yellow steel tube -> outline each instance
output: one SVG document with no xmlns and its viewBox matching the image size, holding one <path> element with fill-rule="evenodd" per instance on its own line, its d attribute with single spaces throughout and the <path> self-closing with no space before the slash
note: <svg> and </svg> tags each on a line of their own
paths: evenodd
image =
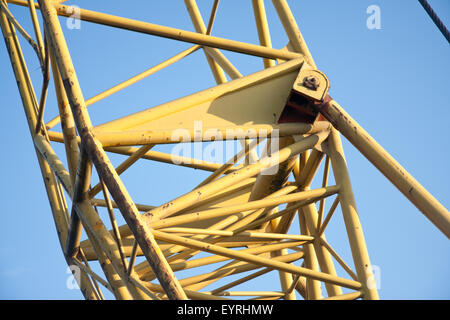
<svg viewBox="0 0 450 320">
<path fill-rule="evenodd" d="M 253 212 L 247 215 L 247 213 L 240 218 L 235 218 L 236 222 L 235 222 L 230 226 L 225 229 L 230 230 L 236 232 L 241 232 L 245 230 L 252 230 L 253 222 L 261 216 L 263 215 L 267 217 L 268 214 L 274 210 L 274 206 L 267 206 Z M 255 199 L 249 198 L 249 202 L 254 201 L 265 199 L 271 199 L 281 197 L 290 194 L 298 189 L 295 185 L 287 185 L 283 187 L 280 185 L 280 189 L 267 195 Z M 293 203 L 289 202 L 288 205 Z M 264 230 L 264 227 L 260 228 Z"/>
<path fill-rule="evenodd" d="M 339 196 L 344 222 L 346 227 L 354 262 L 358 278 L 362 285 L 362 290 L 365 299 L 378 299 L 378 294 L 374 280 L 370 261 L 361 225 L 357 211 L 353 193 L 339 134 L 336 130 L 333 129 L 328 139 L 329 157 L 330 155 L 335 180 L 340 186 Z"/>
<path fill-rule="evenodd" d="M 221 292 L 228 289 L 253 279 L 272 271 L 270 268 L 265 268 L 261 270 L 260 270 L 242 278 L 236 280 L 228 283 L 211 291 L 211 294 L 215 294 L 219 292 Z"/>
<path fill-rule="evenodd" d="M 35 131 L 37 133 L 42 131 L 46 131 L 43 121 L 44 113 L 47 97 L 48 89 L 50 78 L 50 65 L 48 53 L 48 45 L 47 40 L 45 37 L 44 58 L 42 70 L 43 76 L 43 81 L 39 103 L 38 113 L 36 126 Z"/>
<path fill-rule="evenodd" d="M 324 238 L 320 237 L 321 238 L 317 238 L 321 245 L 325 247 L 335 259 L 341 266 L 353 279 L 357 281 L 357 277 L 353 271 L 351 269 L 345 262 L 335 251 L 327 242 Z"/>
<path fill-rule="evenodd" d="M 325 230 L 331 218 L 339 203 L 339 194 L 335 199 L 330 208 L 323 222 L 321 223 L 320 228 L 318 233 L 319 237 Z M 318 222 L 320 222 L 319 220 Z"/>
<path fill-rule="evenodd" d="M 140 148 L 134 153 L 124 161 L 115 169 L 118 175 L 120 175 L 141 158 L 143 154 L 147 153 L 154 145 L 145 145 Z M 92 198 L 99 192 L 100 192 L 101 188 L 102 188 L 101 183 L 99 183 L 93 187 L 89 192 L 89 197 Z"/>
<path fill-rule="evenodd" d="M 79 11 L 81 20 L 109 26 L 143 33 L 201 45 L 216 48 L 248 54 L 267 58 L 276 59 L 288 60 L 300 58 L 301 54 L 292 52 L 269 48 L 261 46 L 213 36 L 188 31 L 159 25 L 98 12 L 80 8 Z M 54 5 L 58 15 L 69 17 L 72 13 L 71 6 L 55 4 Z M 8 0 L 8 2 L 19 5 L 27 6 L 27 2 L 23 0 Z M 36 8 L 40 8 L 38 5 Z"/>
<path fill-rule="evenodd" d="M 234 80 L 184 97 L 176 100 L 176 103 L 170 102 L 151 108 L 151 112 L 145 110 L 135 113 L 133 117 L 127 119 L 126 126 L 121 121 L 121 119 L 109 122 L 108 125 L 117 127 L 123 130 L 154 120 L 159 119 L 168 115 L 196 106 L 205 102 L 210 102 L 224 95 L 232 93 L 258 84 L 262 81 L 266 81 L 278 78 L 293 72 L 298 72 L 304 61 L 303 57 L 279 64 L 275 67 L 253 73 L 245 77 Z M 95 128 L 102 131 L 102 126 L 99 126 Z"/>
<path fill-rule="evenodd" d="M 263 138 L 274 133 L 274 131 L 278 133 L 279 137 L 283 137 L 295 134 L 300 134 L 311 126 L 296 123 L 272 125 L 262 124 L 248 125 L 213 128 L 202 128 L 201 133 L 194 128 L 189 130 L 185 129 L 185 135 L 174 135 L 175 130 L 159 130 L 107 132 L 99 131 L 94 131 L 97 139 L 101 142 L 104 147 L 119 146 L 130 146 L 150 144 L 168 144 L 173 143 L 203 141 L 221 141 L 229 139 L 234 140 L 239 139 L 239 140 L 251 138 Z M 201 139 L 196 140 L 199 134 L 203 135 Z M 229 132 L 233 132 L 233 136 L 228 138 Z M 210 133 L 206 136 L 204 132 Z M 320 125 L 324 124 L 321 121 Z"/>
<path fill-rule="evenodd" d="M 217 180 L 213 181 L 208 184 L 175 199 L 167 205 L 163 205 L 146 213 L 146 217 L 151 217 L 160 219 L 171 215 L 181 210 L 210 195 L 247 178 L 254 176 L 264 169 L 274 166 L 273 159 L 280 163 L 284 162 L 289 158 L 303 151 L 312 147 L 318 143 L 320 143 L 327 137 L 328 133 L 326 132 L 319 132 L 321 133 L 314 134 L 275 153 L 269 157 L 266 157 L 254 164 L 249 165 L 235 172 L 231 175 L 228 175 Z"/>
<path fill-rule="evenodd" d="M 318 261 L 321 271 L 333 275 L 337 275 L 335 267 L 333 261 L 329 252 L 325 248 L 321 246 L 320 242 L 320 237 L 317 236 L 317 232 L 316 228 L 317 224 L 318 216 L 317 210 L 315 204 L 311 204 L 302 208 L 303 213 L 305 216 L 306 223 L 311 234 L 311 235 L 315 237 L 315 241 L 313 243 L 314 248 Z M 342 290 L 339 286 L 331 284 L 325 284 L 327 292 L 329 296 L 333 296 L 342 294 Z M 320 236 L 324 238 L 326 236 L 322 235 Z"/>
<path fill-rule="evenodd" d="M 74 185 L 79 152 L 75 124 L 65 90 L 58 69 L 52 48 L 49 45 L 49 53 L 52 68 L 53 80 L 58 104 L 58 108 L 60 115 L 57 119 L 61 119 L 61 124 L 64 144 L 65 146 L 67 162 L 72 184 Z"/>
<path fill-rule="evenodd" d="M 90 275 L 99 282 L 106 288 L 113 293 L 113 289 L 112 288 L 107 281 L 100 277 L 99 275 L 92 271 L 92 269 L 87 266 L 83 264 L 77 259 L 73 259 L 74 264 L 84 271 L 84 272 L 89 274 Z"/>
<path fill-rule="evenodd" d="M 31 135 L 34 136 L 34 129 L 37 123 L 35 106 L 37 104 L 34 92 L 29 86 L 30 82 L 28 72 L 25 65 L 21 63 L 22 53 L 14 29 L 7 19 L 3 12 L 0 12 L 0 25 L 9 54 L 13 70 L 17 83 Z M 48 164 L 36 149 L 36 153 L 50 205 L 58 236 L 61 248 L 64 248 L 67 235 L 67 208 L 62 194 L 58 189 L 58 184 Z M 91 282 L 85 273 L 81 272 L 80 279 L 76 279 L 83 294 L 86 299 L 98 299 Z M 73 265 L 73 259 L 65 257 L 67 265 Z"/>
<path fill-rule="evenodd" d="M 319 268 L 318 262 L 315 249 L 313 243 L 307 243 L 303 245 L 303 251 L 305 252 L 304 263 L 305 267 L 315 272 L 318 272 Z M 306 278 L 306 287 L 307 299 L 312 300 L 316 300 L 322 298 L 322 293 L 321 286 L 320 282 L 316 279 L 310 278 Z M 304 235 L 309 235 L 313 234 L 308 229 L 304 213 L 300 210 L 298 216 L 299 220 L 300 232 Z"/>
<path fill-rule="evenodd" d="M 230 159 L 227 161 L 219 168 L 199 184 L 195 187 L 197 188 L 207 184 L 208 183 L 214 180 L 226 172 L 236 164 L 240 159 L 248 154 L 254 147 L 260 143 L 260 139 L 255 139 L 252 143 L 247 146 L 249 147 L 243 149 Z"/>
<path fill-rule="evenodd" d="M 86 100 L 86 107 L 87 107 L 117 92 L 147 77 L 161 70 L 187 56 L 199 49 L 200 47 L 199 45 L 195 45 L 166 60 L 148 69 L 139 74 L 132 77 L 104 91 Z M 48 130 L 52 128 L 60 122 L 60 115 L 47 122 L 46 126 Z"/>
<path fill-rule="evenodd" d="M 265 212 L 265 208 L 262 208 L 255 211 L 244 211 L 238 212 L 220 220 L 219 222 L 207 228 L 211 230 L 221 229 L 225 228 L 225 231 L 232 231 L 236 233 L 239 233 L 245 230 L 249 230 L 253 229 L 249 225 L 249 223 L 258 217 L 264 212 Z M 296 190 L 296 186 L 286 186 L 286 187 L 277 191 L 273 193 L 266 198 L 272 198 L 282 196 Z M 175 258 L 178 260 L 183 259 L 187 259 L 198 253 L 192 250 L 186 250 Z M 223 241 L 224 237 L 206 237 L 204 241 L 211 241 L 211 243 L 217 243 Z M 171 253 L 178 249 L 176 246 L 175 248 L 171 248 Z M 204 237 L 196 237 L 199 239 Z"/>
<path fill-rule="evenodd" d="M 263 0 L 252 0 L 253 10 L 259 38 L 259 41 L 262 46 L 268 47 L 272 47 L 266 13 Z M 271 59 L 264 58 L 263 61 L 265 69 L 271 67 L 275 65 L 275 61 Z"/>
<path fill-rule="evenodd" d="M 282 215 L 291 210 L 292 209 L 287 209 L 258 220 L 234 230 L 234 225 L 232 231 L 236 234 L 241 232 L 255 227 L 269 220 Z M 162 220 L 169 226 L 181 224 L 185 222 L 195 221 L 199 217 L 195 214 L 190 214 L 186 216 L 184 215 L 174 218 L 170 218 Z M 314 197 L 307 200 L 301 201 L 294 206 L 292 210 L 296 209 L 305 205 L 317 201 L 322 197 Z M 120 227 L 122 237 L 123 236 L 128 236 L 130 233 L 127 225 Z M 339 189 L 335 188 L 336 189 L 331 189 L 323 194 L 322 196 L 328 196 L 335 193 Z M 183 256 L 176 256 L 177 260 L 186 258 L 184 253 Z M 212 241 L 215 243 L 218 241 L 223 241 L 221 237 Z M 210 216 L 203 214 L 201 218 L 210 218 Z M 247 244 L 240 244 L 235 241 L 235 246 L 245 245 Z M 214 209 L 209 214 L 215 214 L 214 211 L 218 209 Z M 222 214 L 224 214 L 229 210 L 223 210 Z M 227 244 L 222 242 L 221 245 L 225 245 Z M 201 214 L 209 212 L 210 211 L 206 211 Z M 126 254 L 129 255 L 128 250 Z M 169 253 L 172 254 L 173 250 Z M 236 210 L 240 209 L 242 208 L 238 208 Z M 152 224 L 150 226 L 154 227 Z M 170 222 L 173 220 L 173 223 Z M 154 222 L 157 223 L 157 221 Z"/>
<path fill-rule="evenodd" d="M 117 222 L 115 218 L 113 207 L 110 199 L 109 192 L 102 179 L 100 177 L 100 181 L 103 193 L 107 206 L 108 216 L 109 214 L 110 221 L 112 228 L 114 237 L 117 243 L 117 247 L 118 247 L 120 256 L 124 267 L 125 269 L 127 264 L 125 260 L 126 260 L 123 250 L 123 246 L 122 241 L 118 227 Z M 130 274 L 129 271 L 128 274 Z"/>
<path fill-rule="evenodd" d="M 230 258 L 225 256 L 219 255 L 215 255 L 202 258 L 178 262 L 170 262 L 171 268 L 175 271 L 186 270 L 192 268 L 199 267 L 207 265 L 225 261 L 230 260 Z M 304 241 L 282 241 L 284 242 L 273 243 L 249 248 L 240 250 L 240 252 L 244 252 L 249 254 L 258 255 L 264 253 L 270 252 L 287 248 L 292 248 L 301 245 Z M 142 279 L 146 281 L 151 281 L 154 277 L 154 275 L 148 267 L 148 264 L 144 263 L 137 267 L 137 271 Z M 228 265 L 233 263 L 236 261 L 231 261 Z"/>
<path fill-rule="evenodd" d="M 216 62 L 228 75 L 232 80 L 237 79 L 242 77 L 242 75 L 237 69 L 226 57 L 220 50 L 213 48 L 206 47 L 205 50 L 206 54 Z"/>
<path fill-rule="evenodd" d="M 287 0 L 271 0 L 276 10 L 284 28 L 287 34 L 291 44 L 295 52 L 301 53 L 305 56 L 305 60 L 314 68 L 317 68 L 315 64 L 311 54 L 307 46 L 299 29 L 295 19 L 286 1 Z"/>
<path fill-rule="evenodd" d="M 320 111 L 333 125 L 337 129 L 387 178 L 433 223 L 438 228 L 450 239 L 450 212 L 438 201 L 412 176 L 387 152 L 335 101 L 333 100 L 328 103 L 324 104 Z"/>
<path fill-rule="evenodd" d="M 234 185 L 226 189 L 221 192 L 203 200 L 203 201 L 197 203 L 189 208 L 191 210 L 182 210 L 179 214 L 183 215 L 194 210 L 200 210 L 199 208 L 203 209 L 208 207 L 208 204 L 219 198 L 228 196 L 232 196 L 241 191 L 245 189 L 250 185 L 254 183 L 255 179 L 253 178 L 244 180 L 243 182 Z M 129 236 L 131 234 L 128 225 L 125 224 L 120 227 L 119 228 L 122 237 Z M 177 226 L 177 223 L 173 224 Z M 144 207 L 141 208 L 144 209 Z M 152 227 L 152 225 L 149 226 Z M 154 208 L 156 207 L 151 207 Z"/>
<path fill-rule="evenodd" d="M 173 299 L 185 299 L 186 297 L 169 267 L 164 257 L 161 253 L 150 231 L 142 222 L 138 211 L 128 194 L 120 179 L 108 159 L 101 146 L 92 134 L 92 124 L 86 110 L 83 96 L 78 81 L 55 9 L 48 0 L 40 0 L 41 11 L 51 43 L 53 46 L 59 69 L 62 75 L 63 81 L 74 116 L 78 131 L 79 131 L 86 149 L 99 174 L 104 180 L 113 197 L 118 204 L 125 219 L 132 229 L 136 238 L 144 252 L 149 263 L 155 268 L 155 272 L 169 297 Z"/>
<path fill-rule="evenodd" d="M 215 78 L 217 84 L 221 84 L 227 82 L 227 78 L 225 76 L 223 72 L 224 71 L 229 75 L 231 79 L 236 79 L 242 77 L 242 76 L 239 72 L 230 62 L 218 49 L 209 47 L 203 47 L 206 57 Z M 212 28 L 213 20 L 215 18 L 215 14 L 217 10 L 218 0 L 215 1 L 213 7 L 211 14 L 210 20 L 208 24 L 208 28 L 206 28 L 202 17 L 195 0 L 185 0 L 185 5 L 188 11 L 195 28 L 198 33 L 205 34 L 209 35 Z"/>
<path fill-rule="evenodd" d="M 206 32 L 207 35 L 210 35 L 211 33 L 214 22 L 218 8 L 219 2 L 219 0 L 215 0 L 211 11 L 209 20 Z"/>
<path fill-rule="evenodd" d="M 191 290 L 185 290 L 186 296 L 191 299 L 194 300 L 231 300 L 226 298 L 225 298 L 205 293 L 198 292 Z M 158 292 L 163 293 L 165 292 L 162 286 L 152 283 L 147 283 L 149 282 L 143 284 L 149 289 L 154 292 Z"/>
<path fill-rule="evenodd" d="M 91 244 L 94 253 L 93 254 L 98 261 L 113 291 L 113 293 L 116 299 L 125 300 L 131 300 L 136 296 L 131 293 L 136 291 L 136 289 L 131 287 L 131 283 L 123 278 L 124 275 L 118 267 L 117 262 L 117 255 L 113 254 L 118 250 L 111 252 L 108 246 L 105 242 L 107 242 L 110 235 L 107 235 L 106 239 L 101 239 L 102 243 L 100 243 L 99 238 L 102 238 L 101 230 L 98 231 L 90 230 L 89 225 L 90 221 L 95 220 L 95 217 L 92 212 L 86 211 L 88 217 L 85 222 L 82 218 L 83 226 Z M 94 210 L 89 206 L 90 210 Z"/>
<path fill-rule="evenodd" d="M 286 181 L 291 171 L 295 161 L 295 157 L 290 157 L 288 161 L 279 164 L 278 169 L 275 174 L 267 175 L 259 174 L 255 183 L 252 189 L 249 200 L 257 200 L 262 198 L 270 194 L 275 190 L 279 189 Z M 286 135 L 282 134 L 283 138 L 278 139 L 278 148 L 282 149 L 290 145 L 295 141 L 291 136 L 283 137 Z M 265 151 L 262 156 L 272 156 L 270 151 L 271 145 L 274 141 L 268 139 Z"/>
<path fill-rule="evenodd" d="M 106 201 L 103 199 L 99 199 L 95 198 L 90 201 L 93 206 L 102 207 L 106 207 L 107 205 Z M 155 208 L 155 206 L 152 206 L 140 204 L 135 203 L 137 204 L 135 204 L 139 211 L 147 211 L 153 209 L 151 208 Z M 111 199 L 111 204 L 113 208 L 118 208 L 117 204 L 113 201 Z"/>
<path fill-rule="evenodd" d="M 69 234 L 66 243 L 65 254 L 68 256 L 75 257 L 78 253 L 82 230 L 82 224 L 75 208 L 78 202 L 85 201 L 87 197 L 87 193 L 89 189 L 90 185 L 92 170 L 92 165 L 86 153 L 82 149 L 79 159 L 72 198 L 72 206 L 69 227 Z"/>
<path fill-rule="evenodd" d="M 45 58 L 44 54 L 45 54 L 44 50 L 44 46 L 43 42 L 40 28 L 39 23 L 36 12 L 36 10 L 33 4 L 33 0 L 27 0 L 30 13 L 30 15 L 32 19 L 33 26 L 36 37 L 38 47 L 43 61 Z"/>
<path fill-rule="evenodd" d="M 194 25 L 195 31 L 201 34 L 206 34 L 207 30 L 205 26 L 199 10 L 195 0 L 185 0 L 185 5 L 188 12 Z M 205 56 L 212 72 L 214 77 L 217 84 L 225 83 L 227 80 L 225 75 L 223 71 L 220 67 L 206 52 L 209 48 L 203 47 Z"/>
<path fill-rule="evenodd" d="M 334 190 L 328 189 L 329 190 L 322 195 L 317 197 L 311 197 L 305 200 L 299 201 L 291 206 L 289 206 L 285 209 L 275 213 L 270 214 L 251 223 L 234 230 L 237 233 L 244 230 L 255 227 L 263 223 L 274 219 L 296 210 L 304 206 L 317 201 L 321 198 L 329 196 L 337 192 L 338 188 Z"/>
<path fill-rule="evenodd" d="M 173 227 L 169 228 L 162 228 L 158 230 L 168 233 L 177 233 L 196 234 L 213 235 L 217 235 L 231 237 L 235 235 L 234 231 L 220 230 L 212 230 L 195 228 L 177 227 Z M 239 236 L 245 236 L 258 238 L 273 239 L 285 239 L 298 240 L 311 241 L 315 238 L 311 236 L 298 235 L 294 235 L 277 233 L 263 232 L 249 231 L 239 232 Z"/>
<path fill-rule="evenodd" d="M 211 272 L 190 277 L 186 278 L 180 280 L 183 285 L 191 288 L 200 289 L 224 277 L 233 275 L 249 271 L 256 269 L 261 268 L 261 266 L 251 263 L 240 261 L 234 261 L 226 265 Z M 273 260 L 281 262 L 290 263 L 299 259 L 303 258 L 303 252 L 297 252 L 286 255 L 274 257 Z"/>
<path fill-rule="evenodd" d="M 156 229 L 170 227 L 181 224 L 198 221 L 231 214 L 268 207 L 290 202 L 313 199 L 317 199 L 318 197 L 325 196 L 335 193 L 340 189 L 336 186 L 310 190 L 277 197 L 275 198 L 267 198 L 260 200 L 251 201 L 243 204 L 211 209 L 187 214 L 179 215 L 175 217 L 167 217 L 163 219 L 155 217 L 147 220 L 151 227 Z"/>
<path fill-rule="evenodd" d="M 294 291 L 289 289 L 294 287 L 293 284 L 293 278 L 291 273 L 281 272 L 280 270 L 279 275 L 279 276 L 281 287 L 282 292 L 283 290 L 283 294 L 279 297 L 284 297 L 285 300 L 296 300 L 296 295 Z M 289 254 L 287 249 L 283 249 L 275 252 L 271 252 L 271 257 L 278 256 L 282 255 L 281 256 Z M 295 275 L 299 277 L 301 275 Z"/>
<path fill-rule="evenodd" d="M 32 38 L 21 25 L 17 21 L 9 10 L 4 0 L 0 0 L 0 8 L 4 13 L 10 22 L 16 27 L 19 32 L 31 46 L 33 48 L 37 55 L 41 66 L 41 69 L 44 70 L 44 61 L 43 56 L 40 51 L 40 49 L 36 43 Z"/>
<path fill-rule="evenodd" d="M 155 151 L 149 151 L 140 158 L 175 165 L 213 172 L 221 168 L 222 165 L 218 163 L 210 162 L 200 159 L 195 159 L 161 152 Z M 126 155 L 131 155 L 138 149 L 131 147 L 106 147 L 105 151 Z M 236 167 L 229 168 L 223 173 L 226 174 L 239 170 L 242 166 L 240 165 L 234 166 Z"/>
<path fill-rule="evenodd" d="M 329 252 L 327 251 L 319 244 L 317 235 L 318 231 L 316 228 L 318 219 L 318 213 L 315 204 L 309 204 L 301 209 L 304 215 L 305 220 L 309 233 L 316 237 L 316 241 L 313 242 L 314 249 L 317 257 L 320 268 L 322 271 L 332 275 L 336 275 L 336 272 L 333 261 Z M 306 164 L 299 176 L 296 182 L 306 190 L 308 189 L 319 167 L 324 155 L 321 151 L 313 150 L 309 156 Z M 342 289 L 338 286 L 330 284 L 325 285 L 329 296 L 333 296 L 342 294 Z M 326 237 L 323 234 L 322 237 Z"/>
<path fill-rule="evenodd" d="M 223 291 L 215 294 L 215 295 L 220 296 L 231 296 L 244 297 L 250 296 L 269 297 L 281 297 L 285 296 L 285 292 L 273 291 Z"/>
<path fill-rule="evenodd" d="M 328 282 L 355 289 L 360 289 L 361 285 L 359 282 L 329 275 L 324 273 L 312 271 L 312 270 L 296 266 L 257 256 L 225 248 L 215 245 L 191 239 L 165 233 L 158 230 L 154 230 L 154 234 L 157 239 L 164 241 L 178 244 L 208 252 L 252 263 L 263 266 L 269 266 L 282 271 L 298 274 L 318 280 Z"/>
<path fill-rule="evenodd" d="M 215 128 L 202 128 L 201 132 L 194 130 L 196 129 L 185 130 L 186 136 L 174 135 L 175 130 L 158 130 L 126 131 L 104 132 L 100 130 L 94 130 L 95 135 L 98 140 L 105 148 L 123 146 L 130 146 L 150 144 L 165 144 L 200 141 L 200 139 L 195 141 L 197 134 L 202 136 L 201 141 L 221 141 L 229 139 L 234 140 L 238 139 L 259 138 L 263 138 L 276 132 L 281 137 L 300 134 L 315 133 L 322 130 L 327 130 L 330 126 L 329 122 L 321 121 L 313 125 L 298 123 L 286 123 L 274 125 L 268 124 L 262 124 L 235 126 Z M 48 137 L 53 141 L 63 142 L 63 136 L 60 132 L 48 131 Z M 234 134 L 230 137 L 226 137 L 229 132 Z M 203 134 L 208 131 L 208 135 Z M 81 138 L 77 137 L 78 141 Z"/>
<path fill-rule="evenodd" d="M 60 180 L 67 193 L 71 196 L 73 195 L 73 191 L 71 179 L 70 175 L 62 163 L 59 159 L 56 154 L 52 149 L 50 145 L 44 137 L 38 134 L 34 138 L 34 144 L 37 149 L 46 160 L 55 174 Z"/>
</svg>

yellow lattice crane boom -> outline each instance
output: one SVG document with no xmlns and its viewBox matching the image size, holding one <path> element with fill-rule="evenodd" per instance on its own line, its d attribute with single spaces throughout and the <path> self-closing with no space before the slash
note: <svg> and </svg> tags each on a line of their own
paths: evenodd
<svg viewBox="0 0 450 320">
<path fill-rule="evenodd" d="M 210 35 L 220 1 L 214 1 L 209 19 L 206 24 L 194 0 L 185 0 L 186 9 L 195 28 L 194 32 L 65 5 L 62 1 L 1 0 L 0 23 L 36 151 L 62 250 L 68 265 L 79 267 L 78 285 L 86 299 L 103 299 L 102 286 L 118 299 L 222 299 L 245 296 L 254 299 L 296 299 L 297 294 L 306 299 L 379 299 L 341 143 L 341 135 L 349 141 L 443 233 L 450 237 L 450 213 L 362 128 L 329 94 L 330 83 L 326 75 L 317 68 L 286 1 L 276 0 L 271 1 L 290 42 L 282 49 L 273 49 L 263 0 L 252 0 L 259 45 Z M 191 43 L 191 47 L 137 75 L 89 99 L 85 99 L 58 16 L 71 17 L 76 9 L 77 19 L 109 27 Z M 203 51 L 217 86 L 94 126 L 88 111 L 89 106 L 173 64 L 198 50 Z M 209 172 L 209 176 L 196 187 L 158 206 L 136 203 L 120 175 L 133 165 L 147 159 Z M 222 164 L 151 150 L 155 145 L 176 145 L 237 140 L 243 148 Z M 341 209 L 354 265 L 353 270 L 326 240 L 327 225 L 339 205 Z M 18 39 L 20 33 L 31 44 L 39 59 L 43 77 L 42 89 L 39 98 L 35 93 Z M 224 50 L 262 58 L 264 68 L 244 77 L 225 56 Z M 279 285 L 272 290 L 231 291 L 235 286 L 241 286 L 270 272 L 279 273 Z M 9 11 L 8 5 L 28 6 L 35 36 L 30 36 Z M 50 79 L 53 79 L 59 114 L 47 123 L 43 121 Z M 128 156 L 115 168 L 110 160 L 112 153 Z M 218 281 L 243 273 L 247 275 L 219 285 Z M 178 271 L 192 270 L 189 277 L 179 278 Z M 114 215 L 120 213 L 126 223 L 120 226 Z M 99 209 L 108 211 L 108 222 L 99 215 Z M 89 266 L 98 261 L 103 275 Z M 291 233 L 293 221 L 298 221 L 299 232 Z M 334 198 L 328 212 L 324 205 L 327 198 Z M 64 144 L 63 155 L 54 150 L 57 144 Z M 312 188 L 315 177 L 320 180 L 320 187 Z M 337 265 L 345 271 L 345 276 L 337 275 Z M 94 184 L 92 178 L 96 171 L 100 182 Z M 43 28 L 38 24 L 38 14 L 43 18 Z M 328 184 L 331 173 L 334 178 L 335 185 Z M 260 155 L 254 150 L 262 145 L 263 151 Z M 144 257 L 143 262 L 136 263 L 136 257 Z M 323 174 L 316 174 L 323 163 Z"/>
</svg>

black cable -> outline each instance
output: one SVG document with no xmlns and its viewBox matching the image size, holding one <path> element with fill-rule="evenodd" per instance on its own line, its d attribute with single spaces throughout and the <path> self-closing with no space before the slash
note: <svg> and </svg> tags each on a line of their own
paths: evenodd
<svg viewBox="0 0 450 320">
<path fill-rule="evenodd" d="M 442 22 L 426 0 L 419 0 L 419 2 L 428 14 L 435 24 L 436 25 L 447 40 L 450 44 L 450 34 L 443 22 Z"/>
</svg>

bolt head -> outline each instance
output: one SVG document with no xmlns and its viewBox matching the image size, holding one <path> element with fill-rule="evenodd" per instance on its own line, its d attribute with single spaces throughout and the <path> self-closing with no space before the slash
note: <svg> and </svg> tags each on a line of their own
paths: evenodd
<svg viewBox="0 0 450 320">
<path fill-rule="evenodd" d="M 303 85 L 308 88 L 316 91 L 320 84 L 320 82 L 318 78 L 314 76 L 308 76 L 304 78 Z"/>
</svg>

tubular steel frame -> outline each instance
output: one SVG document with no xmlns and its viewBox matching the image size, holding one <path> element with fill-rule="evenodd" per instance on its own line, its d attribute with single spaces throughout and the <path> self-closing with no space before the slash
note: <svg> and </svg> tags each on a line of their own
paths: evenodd
<svg viewBox="0 0 450 320">
<path fill-rule="evenodd" d="M 210 35 L 218 7 L 218 0 L 214 2 L 208 24 L 205 24 L 194 0 L 184 0 L 196 32 L 181 30 L 83 9 L 79 10 L 81 20 L 191 43 L 192 47 L 88 100 L 84 99 L 58 17 L 71 15 L 73 9 L 59 1 L 1 0 L 0 22 L 46 188 L 61 246 L 68 265 L 80 268 L 79 286 L 86 299 L 104 299 L 100 285 L 112 292 L 116 299 L 224 299 L 229 296 L 257 299 L 296 299 L 296 292 L 306 299 L 379 299 L 340 139 L 340 132 L 409 199 L 418 209 L 449 238 L 450 234 L 450 214 L 329 96 L 314 106 L 322 116 L 312 124 L 299 122 L 279 123 L 265 119 L 264 111 L 273 111 L 279 118 L 284 102 L 272 99 L 267 108 L 257 113 L 253 106 L 242 112 L 242 120 L 232 124 L 217 116 L 211 119 L 205 110 L 213 100 L 221 106 L 241 103 L 243 111 L 259 95 L 267 97 L 267 86 L 287 97 L 298 72 L 307 67 L 315 71 L 316 66 L 285 0 L 272 0 L 289 40 L 288 46 L 282 50 L 272 48 L 263 0 L 252 1 L 260 45 L 249 44 Z M 174 63 L 200 49 L 203 50 L 218 86 L 153 108 L 149 112 L 125 117 L 98 127 L 93 127 L 87 110 L 88 106 Z M 134 203 L 119 175 L 141 159 L 164 162 L 213 172 L 208 178 L 195 188 L 173 200 L 156 207 Z M 187 109 L 195 120 L 202 120 L 206 125 L 222 135 L 230 128 L 238 131 L 243 148 L 229 163 L 219 164 L 178 157 L 151 150 L 157 144 L 178 143 L 171 133 L 176 129 L 176 121 L 186 116 Z M 354 264 L 354 272 L 327 242 L 324 232 L 338 205 L 341 207 Z M 36 96 L 19 43 L 16 30 L 32 45 L 41 63 L 43 83 L 40 99 Z M 220 49 L 261 57 L 265 69 L 249 76 L 242 76 Z M 234 287 L 273 271 L 278 271 L 281 291 L 227 291 Z M 29 7 L 37 42 L 20 26 L 9 11 L 7 3 Z M 274 141 L 271 132 L 279 132 L 279 150 L 260 159 L 253 149 L 263 138 L 248 133 L 263 129 L 269 133 L 267 147 Z M 59 115 L 45 125 L 43 119 L 50 76 L 52 76 L 58 101 Z M 218 268 L 179 280 L 174 272 L 218 263 L 228 262 Z M 250 274 L 207 291 L 201 290 L 228 276 L 255 270 Z M 323 160 L 325 165 L 321 188 L 311 189 L 311 183 Z M 53 149 L 52 143 L 65 143 L 67 169 Z M 130 156 L 116 169 L 109 160 L 107 152 Z M 106 207 L 112 228 L 108 230 L 98 213 L 97 207 Z M 289 229 L 297 214 L 301 234 L 288 234 Z M 94 259 L 100 263 L 104 277 L 94 272 L 88 264 Z M 262 175 L 264 170 L 274 165 L 274 158 L 279 170 L 273 175 Z M 329 211 L 325 213 L 325 198 L 337 195 Z M 100 183 L 91 188 L 92 168 L 98 173 Z M 117 208 L 127 224 L 118 227 L 115 215 Z M 337 275 L 335 262 L 347 272 L 346 278 Z M 36 8 L 40 10 L 44 23 L 43 34 L 39 25 Z M 328 178 L 331 168 L 337 185 L 328 186 Z M 146 262 L 135 264 L 136 256 L 145 256 Z M 70 212 L 63 191 L 69 195 L 72 205 Z M 260 121 L 248 124 L 257 114 L 262 113 Z M 222 112 L 236 113 L 236 109 L 223 107 Z M 61 121 L 62 132 L 51 131 Z M 195 257 L 200 252 L 213 253 L 203 258 Z M 196 128 L 185 128 L 195 137 Z M 83 229 L 88 239 L 81 242 Z M 292 173 L 296 182 L 287 181 Z M 202 134 L 202 141 L 211 141 Z"/>
</svg>

